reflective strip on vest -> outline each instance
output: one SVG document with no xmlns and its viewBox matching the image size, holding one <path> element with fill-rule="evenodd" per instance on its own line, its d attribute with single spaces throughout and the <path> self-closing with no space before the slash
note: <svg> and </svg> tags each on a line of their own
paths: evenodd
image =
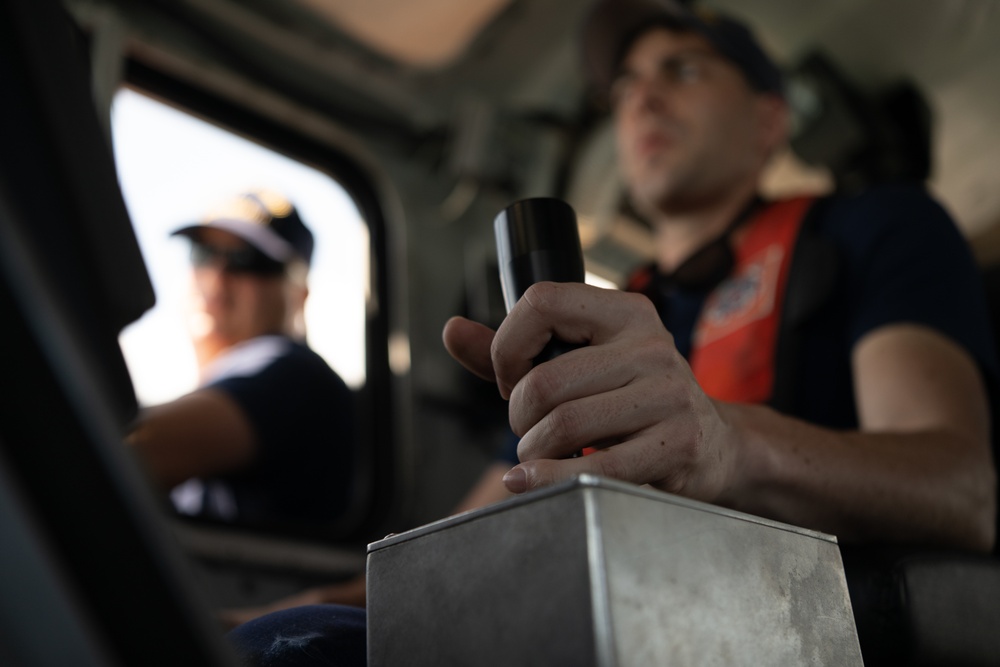
<svg viewBox="0 0 1000 667">
<path fill-rule="evenodd" d="M 737 234 L 733 270 L 706 298 L 693 333 L 689 362 L 696 380 L 708 396 L 719 400 L 744 403 L 765 403 L 771 398 L 774 388 L 777 344 L 784 298 L 794 250 L 798 235 L 814 197 L 800 197 L 766 204 Z M 631 277 L 627 290 L 644 292 L 651 279 L 651 272 L 647 267 Z"/>
<path fill-rule="evenodd" d="M 777 341 L 785 292 L 795 243 L 805 215 L 814 200 L 811 196 L 771 203 L 751 221 L 735 249 L 735 266 L 733 272 L 706 299 L 694 332 L 689 362 L 695 377 L 706 394 L 718 400 L 746 403 L 764 403 L 771 397 L 774 386 Z"/>
</svg>

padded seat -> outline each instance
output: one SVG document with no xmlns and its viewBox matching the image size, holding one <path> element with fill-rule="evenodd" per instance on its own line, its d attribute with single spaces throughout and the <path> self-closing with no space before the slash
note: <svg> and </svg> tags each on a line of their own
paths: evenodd
<svg viewBox="0 0 1000 667">
<path fill-rule="evenodd" d="M 862 652 L 866 666 L 975 667 L 1000 665 L 1000 560 L 994 556 L 950 551 L 920 551 L 891 548 L 841 547 Z"/>
</svg>

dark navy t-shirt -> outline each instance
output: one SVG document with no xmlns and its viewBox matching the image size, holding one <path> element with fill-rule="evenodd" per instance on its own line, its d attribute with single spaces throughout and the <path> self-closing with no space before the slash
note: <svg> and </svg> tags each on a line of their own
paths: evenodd
<svg viewBox="0 0 1000 667">
<path fill-rule="evenodd" d="M 347 509 L 352 493 L 356 439 L 353 394 L 340 377 L 313 350 L 284 336 L 267 336 L 243 343 L 215 364 L 203 386 L 224 392 L 238 404 L 251 423 L 258 440 L 254 461 L 244 470 L 187 485 L 196 490 L 201 486 L 202 499 L 185 509 L 182 490 L 175 490 L 173 497 L 181 512 L 246 524 L 288 527 L 334 521 Z"/>
</svg>

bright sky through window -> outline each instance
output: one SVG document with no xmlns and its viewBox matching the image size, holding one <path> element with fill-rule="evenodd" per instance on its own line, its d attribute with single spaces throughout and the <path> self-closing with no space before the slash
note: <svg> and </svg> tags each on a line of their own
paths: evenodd
<svg viewBox="0 0 1000 667">
<path fill-rule="evenodd" d="M 355 389 L 365 382 L 365 296 L 368 283 L 368 231 L 354 204 L 341 186 L 327 175 L 128 89 L 117 94 L 112 111 L 114 150 L 121 187 L 157 297 L 157 306 L 123 332 L 120 341 L 141 404 L 148 405 L 169 400 L 196 387 L 197 373 L 193 350 L 186 330 L 183 305 L 188 287 L 188 244 L 182 239 L 169 237 L 172 230 L 201 218 L 205 211 L 230 196 L 249 189 L 263 187 L 284 193 L 295 205 L 317 239 L 306 314 L 309 343 Z"/>
</svg>

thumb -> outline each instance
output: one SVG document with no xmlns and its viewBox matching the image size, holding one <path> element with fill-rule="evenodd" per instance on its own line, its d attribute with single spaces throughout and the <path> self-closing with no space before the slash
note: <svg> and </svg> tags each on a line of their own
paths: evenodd
<svg viewBox="0 0 1000 667">
<path fill-rule="evenodd" d="M 558 460 L 538 459 L 521 463 L 514 467 L 505 474 L 502 480 L 508 491 L 515 494 L 520 494 L 560 482 L 584 473 L 593 473 L 593 464 L 589 456 Z"/>
<path fill-rule="evenodd" d="M 496 382 L 491 356 L 491 347 L 495 332 L 486 326 L 462 317 L 452 317 L 445 324 L 442 335 L 444 345 L 449 353 L 468 370 L 484 380 Z"/>
</svg>

